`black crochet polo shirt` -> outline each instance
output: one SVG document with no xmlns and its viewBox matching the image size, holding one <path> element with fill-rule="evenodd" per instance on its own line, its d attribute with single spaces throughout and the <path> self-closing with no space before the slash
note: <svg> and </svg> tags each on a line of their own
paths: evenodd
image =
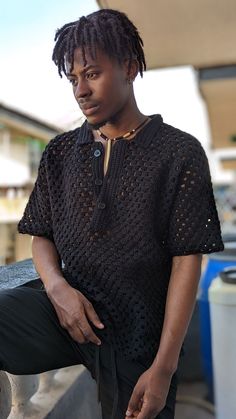
<svg viewBox="0 0 236 419">
<path fill-rule="evenodd" d="M 43 153 L 36 182 L 23 216 L 18 226 L 19 232 L 37 236 L 43 236 L 53 241 L 65 266 L 64 276 L 72 286 L 79 289 L 91 302 L 105 326 L 104 330 L 94 329 L 99 337 L 114 344 L 114 348 L 127 359 L 138 360 L 151 359 L 156 356 L 163 324 L 166 298 L 173 256 L 214 252 L 223 250 L 220 228 L 213 195 L 207 159 L 200 142 L 190 135 L 164 123 L 160 115 L 155 115 L 147 125 L 131 140 L 118 140 L 112 147 L 108 170 L 105 176 L 103 171 L 104 151 L 102 143 L 94 141 L 92 133 L 85 122 L 82 127 L 60 135 L 50 141 Z"/>
</svg>

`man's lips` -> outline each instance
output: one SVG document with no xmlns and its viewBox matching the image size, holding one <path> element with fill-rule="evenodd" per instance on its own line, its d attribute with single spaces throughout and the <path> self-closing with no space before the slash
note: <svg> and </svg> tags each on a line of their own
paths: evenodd
<svg viewBox="0 0 236 419">
<path fill-rule="evenodd" d="M 92 114 L 97 111 L 97 110 L 99 107 L 99 105 L 93 104 L 83 104 L 85 105 L 80 104 L 80 107 L 82 111 L 84 114 L 84 115 L 88 116 Z"/>
</svg>

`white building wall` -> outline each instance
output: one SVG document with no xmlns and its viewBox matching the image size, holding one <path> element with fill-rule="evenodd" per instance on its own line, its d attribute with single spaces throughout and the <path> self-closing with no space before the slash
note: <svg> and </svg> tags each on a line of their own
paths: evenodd
<svg viewBox="0 0 236 419">
<path fill-rule="evenodd" d="M 30 181 L 29 156 L 28 151 L 27 144 L 22 142 L 18 142 L 12 139 L 9 132 L 6 130 L 2 130 L 4 131 L 0 131 L 0 186 L 5 187 L 17 186 L 21 186 Z"/>
</svg>

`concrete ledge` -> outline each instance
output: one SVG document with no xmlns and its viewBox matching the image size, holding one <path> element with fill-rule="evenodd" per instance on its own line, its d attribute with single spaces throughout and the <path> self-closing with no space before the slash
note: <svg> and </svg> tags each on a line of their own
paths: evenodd
<svg viewBox="0 0 236 419">
<path fill-rule="evenodd" d="M 39 283 L 39 276 L 34 267 L 32 259 L 27 259 L 22 261 L 11 264 L 4 266 L 0 266 L 0 290 L 3 289 L 15 288 L 15 287 L 23 285 L 32 281 L 31 286 L 37 286 Z M 35 281 L 37 282 L 32 282 Z"/>
<path fill-rule="evenodd" d="M 34 376 L 15 376 L 4 372 L 0 373 L 0 419 L 72 419 L 101 419 L 101 410 L 100 406 L 97 402 L 96 391 L 96 383 L 84 366 L 80 365 L 64 368 L 57 371 L 51 371 Z M 34 267 L 32 259 L 22 261 L 5 266 L 0 266 L 0 291 L 6 289 L 14 288 L 22 285 L 38 288 L 42 287 L 42 283 Z"/>
<path fill-rule="evenodd" d="M 11 390 L 11 386 L 6 373 L 0 371 L 0 418 L 3 419 L 8 418 L 9 415 L 11 410 L 12 403 Z"/>
<path fill-rule="evenodd" d="M 67 418 L 74 419 L 101 419 L 100 407 L 97 402 L 96 395 L 96 383 L 91 377 L 89 372 L 81 365 L 59 369 L 49 384 L 48 388 L 44 386 L 35 393 L 31 398 L 28 404 L 25 408 L 23 418 L 26 419 L 63 419 Z M 14 419 L 22 419 L 17 417 Z"/>
<path fill-rule="evenodd" d="M 54 406 L 52 410 L 45 417 L 45 419 L 63 419 L 67 418 L 72 419 L 101 419 L 101 409 L 100 404 L 97 403 L 97 397 L 96 395 L 97 389 L 95 380 L 92 379 L 90 374 L 84 367 L 80 367 L 82 371 L 77 378 L 64 395 L 59 398 L 57 402 Z"/>
</svg>

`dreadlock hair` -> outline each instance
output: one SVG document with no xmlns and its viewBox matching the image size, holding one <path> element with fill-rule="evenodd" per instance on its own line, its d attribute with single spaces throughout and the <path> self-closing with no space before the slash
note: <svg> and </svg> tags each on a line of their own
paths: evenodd
<svg viewBox="0 0 236 419">
<path fill-rule="evenodd" d="M 146 69 L 146 65 L 143 47 L 143 42 L 136 27 L 128 18 L 124 13 L 110 9 L 103 9 L 85 16 L 82 16 L 79 20 L 66 24 L 56 31 L 55 39 L 56 43 L 53 52 L 52 59 L 57 66 L 60 77 L 62 77 L 62 73 L 67 74 L 66 65 L 66 61 L 70 64 L 70 71 L 73 71 L 74 52 L 76 48 L 81 48 L 84 64 L 86 66 L 86 52 L 90 55 L 92 59 L 96 58 L 97 49 L 100 49 L 110 57 L 115 59 L 120 65 L 126 60 L 128 60 L 129 69 L 133 59 L 137 59 L 139 72 L 142 78 L 143 73 Z"/>
</svg>

